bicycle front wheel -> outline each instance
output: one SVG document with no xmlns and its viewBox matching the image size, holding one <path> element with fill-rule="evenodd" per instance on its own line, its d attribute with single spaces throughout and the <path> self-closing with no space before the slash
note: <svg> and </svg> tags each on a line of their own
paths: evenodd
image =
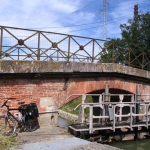
<svg viewBox="0 0 150 150">
<path fill-rule="evenodd" d="M 30 132 L 31 132 L 35 131 L 38 127 L 38 122 L 37 118 L 28 118 L 25 123 L 26 130 Z"/>
<path fill-rule="evenodd" d="M 0 133 L 5 136 L 13 136 L 15 134 L 16 128 L 16 124 L 14 119 L 10 117 L 4 116 L 0 116 Z"/>
</svg>

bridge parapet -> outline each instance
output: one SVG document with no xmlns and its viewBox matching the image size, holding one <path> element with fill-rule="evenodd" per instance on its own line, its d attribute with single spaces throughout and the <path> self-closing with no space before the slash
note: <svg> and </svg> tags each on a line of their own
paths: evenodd
<svg viewBox="0 0 150 150">
<path fill-rule="evenodd" d="M 135 49 L 130 47 L 122 46 L 118 44 L 104 40 L 92 38 L 66 34 L 50 32 L 33 30 L 12 27 L 0 26 L 0 60 L 28 60 L 32 61 L 36 60 L 41 61 L 55 61 L 78 62 L 90 62 L 95 63 L 99 62 L 104 63 L 116 63 L 143 69 L 146 70 L 150 70 L 150 54 L 142 48 Z"/>
<path fill-rule="evenodd" d="M 3 60 L 1 61 L 0 62 L 0 74 L 7 73 L 13 74 L 14 73 L 36 73 L 40 74 L 47 73 L 96 73 L 94 74 L 101 73 L 114 73 L 127 75 L 144 78 L 150 79 L 150 71 L 140 69 L 122 65 L 117 64 L 113 63 L 94 63 L 68 62 L 59 62 L 41 61 L 19 61 L 13 60 L 15 61 L 7 60 Z"/>
</svg>

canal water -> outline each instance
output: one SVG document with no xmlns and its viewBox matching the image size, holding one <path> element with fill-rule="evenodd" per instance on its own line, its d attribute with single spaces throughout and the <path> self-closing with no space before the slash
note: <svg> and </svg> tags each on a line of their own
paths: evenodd
<svg viewBox="0 0 150 150">
<path fill-rule="evenodd" d="M 69 121 L 64 119 L 60 117 L 58 119 L 58 125 L 61 127 L 69 128 L 67 127 L 72 123 L 70 122 Z"/>
<path fill-rule="evenodd" d="M 134 141 L 130 141 L 120 142 L 106 144 L 114 147 L 120 148 L 124 150 L 150 150 L 150 138 L 148 139 L 138 140 Z M 68 121 L 60 117 L 59 116 L 58 123 L 59 126 L 67 128 L 67 127 L 72 123 Z"/>
<path fill-rule="evenodd" d="M 111 146 L 120 148 L 126 150 L 150 150 L 150 139 L 145 139 L 141 140 L 131 141 L 121 142 L 111 143 L 107 145 L 111 145 Z"/>
</svg>

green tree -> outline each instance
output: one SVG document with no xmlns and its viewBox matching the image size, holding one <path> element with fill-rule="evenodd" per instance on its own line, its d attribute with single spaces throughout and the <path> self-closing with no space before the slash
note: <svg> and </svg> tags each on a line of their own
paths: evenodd
<svg viewBox="0 0 150 150">
<path fill-rule="evenodd" d="M 122 38 L 112 39 L 108 40 L 110 41 L 105 42 L 105 48 L 102 56 L 100 62 L 110 62 L 122 64 L 140 68 L 145 69 L 150 69 L 150 14 L 149 12 L 147 13 L 138 15 L 137 18 L 135 18 L 128 20 L 127 24 L 121 24 L 120 26 L 122 33 L 121 32 Z"/>
</svg>

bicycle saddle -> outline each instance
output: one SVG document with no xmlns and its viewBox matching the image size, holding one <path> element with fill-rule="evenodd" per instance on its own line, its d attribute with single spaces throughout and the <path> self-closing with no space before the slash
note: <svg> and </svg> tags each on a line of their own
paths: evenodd
<svg viewBox="0 0 150 150">
<path fill-rule="evenodd" d="M 22 105 L 26 102 L 18 102 L 19 105 Z"/>
</svg>

